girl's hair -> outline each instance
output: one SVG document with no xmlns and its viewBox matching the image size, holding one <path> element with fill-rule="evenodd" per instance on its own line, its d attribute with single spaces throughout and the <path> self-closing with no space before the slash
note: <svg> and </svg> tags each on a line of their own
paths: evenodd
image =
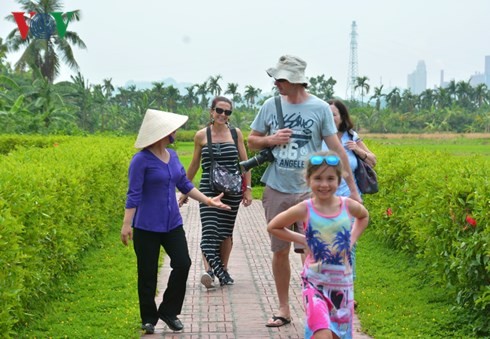
<svg viewBox="0 0 490 339">
<path fill-rule="evenodd" d="M 222 96 L 217 96 L 212 100 L 210 109 L 213 110 L 216 106 L 218 102 L 225 102 L 229 104 L 231 109 L 233 108 L 233 105 L 231 100 L 226 97 Z M 208 124 L 208 126 L 212 125 L 214 122 L 213 118 L 212 117 L 212 113 L 210 113 L 210 120 Z M 229 122 L 226 123 L 229 124 Z"/>
<path fill-rule="evenodd" d="M 335 170 L 336 174 L 338 178 L 338 184 L 340 184 L 342 179 L 343 167 L 342 162 L 340 158 L 336 152 L 330 151 L 321 151 L 311 154 L 310 156 L 307 160 L 306 171 L 306 178 L 307 182 L 311 175 L 323 166 L 328 167 L 333 167 Z M 327 163 L 323 160 L 321 164 L 319 165 L 313 165 L 310 161 L 311 157 L 316 156 L 320 156 L 325 157 L 330 155 L 333 155 L 338 157 L 339 158 L 339 162 L 336 166 L 327 165 Z"/>
<path fill-rule="evenodd" d="M 333 99 L 328 101 L 329 105 L 334 105 L 339 111 L 341 121 L 338 130 L 340 132 L 344 132 L 349 131 L 352 129 L 354 129 L 354 125 L 351 119 L 347 108 L 345 104 L 341 101 L 337 99 Z"/>
<path fill-rule="evenodd" d="M 229 104 L 232 109 L 233 107 L 233 105 L 231 100 L 223 96 L 216 96 L 212 101 L 211 105 L 211 109 L 213 109 L 215 108 L 217 103 L 220 102 L 225 102 Z"/>
</svg>

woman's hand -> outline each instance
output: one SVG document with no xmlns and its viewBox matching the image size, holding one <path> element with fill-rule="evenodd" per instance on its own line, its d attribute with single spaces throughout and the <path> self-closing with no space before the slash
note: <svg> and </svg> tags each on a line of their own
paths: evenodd
<svg viewBox="0 0 490 339">
<path fill-rule="evenodd" d="M 348 140 L 345 145 L 347 149 L 348 149 L 356 153 L 356 154 L 360 154 L 359 152 L 363 151 L 362 150 L 358 145 L 357 143 L 351 140 Z"/>
<path fill-rule="evenodd" d="M 123 244 L 127 246 L 129 240 L 132 240 L 133 236 L 132 228 L 130 224 L 123 224 L 121 231 L 121 240 Z"/>
<path fill-rule="evenodd" d="M 252 199 L 252 194 L 251 189 L 246 189 L 243 195 L 242 204 L 246 207 L 250 206 L 252 202 L 253 198 Z"/>
<path fill-rule="evenodd" d="M 181 207 L 185 204 L 188 203 L 188 196 L 184 194 L 181 194 L 179 198 L 178 203 L 179 207 Z"/>
<path fill-rule="evenodd" d="M 219 194 L 219 195 L 212 198 L 208 198 L 208 206 L 220 208 L 220 209 L 231 210 L 231 207 L 221 202 L 221 199 L 224 195 L 224 193 Z"/>
</svg>

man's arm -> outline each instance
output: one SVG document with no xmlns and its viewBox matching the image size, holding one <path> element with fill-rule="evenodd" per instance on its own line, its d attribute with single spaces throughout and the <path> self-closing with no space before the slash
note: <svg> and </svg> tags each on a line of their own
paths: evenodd
<svg viewBox="0 0 490 339">
<path fill-rule="evenodd" d="M 350 190 L 350 198 L 361 203 L 363 202 L 357 190 L 357 187 L 355 183 L 353 174 L 351 169 L 349 165 L 349 161 L 346 153 L 344 148 L 336 134 L 329 135 L 331 136 L 324 137 L 324 140 L 327 145 L 328 149 L 337 153 L 340 157 L 343 164 L 344 164 L 343 169 L 348 174 L 344 178 Z"/>
</svg>

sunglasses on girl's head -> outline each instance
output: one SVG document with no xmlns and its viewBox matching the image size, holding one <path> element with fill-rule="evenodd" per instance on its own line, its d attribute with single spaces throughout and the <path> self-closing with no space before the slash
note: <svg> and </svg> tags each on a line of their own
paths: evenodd
<svg viewBox="0 0 490 339">
<path fill-rule="evenodd" d="M 315 155 L 316 156 L 312 156 L 309 160 L 312 165 L 321 165 L 324 160 L 326 164 L 330 166 L 336 166 L 339 164 L 340 160 L 340 158 L 338 156 L 334 155 L 329 155 L 325 156 Z"/>
<path fill-rule="evenodd" d="M 232 114 L 232 110 L 225 110 L 221 108 L 217 107 L 215 108 L 214 109 L 217 114 L 221 114 L 225 113 L 226 116 L 230 116 Z"/>
</svg>

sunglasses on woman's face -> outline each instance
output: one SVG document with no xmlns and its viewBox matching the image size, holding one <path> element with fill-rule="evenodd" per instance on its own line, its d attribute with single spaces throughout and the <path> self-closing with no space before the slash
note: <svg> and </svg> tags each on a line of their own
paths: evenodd
<svg viewBox="0 0 490 339">
<path fill-rule="evenodd" d="M 328 165 L 331 166 L 336 166 L 339 164 L 340 160 L 339 156 L 333 155 L 329 155 L 325 156 L 315 155 L 316 156 L 312 156 L 309 160 L 312 165 L 321 165 L 323 161 Z"/>
<path fill-rule="evenodd" d="M 217 107 L 215 108 L 214 109 L 217 114 L 223 114 L 223 112 L 226 116 L 230 116 L 232 114 L 232 110 L 225 110 L 221 108 Z"/>
</svg>

